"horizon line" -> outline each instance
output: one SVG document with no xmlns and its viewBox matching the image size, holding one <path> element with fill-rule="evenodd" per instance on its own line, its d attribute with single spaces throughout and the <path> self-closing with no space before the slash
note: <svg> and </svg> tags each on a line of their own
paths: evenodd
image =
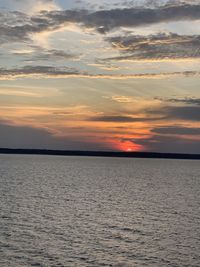
<svg viewBox="0 0 200 267">
<path fill-rule="evenodd" d="M 109 151 L 87 150 L 69 150 L 49 149 L 27 148 L 0 148 L 0 154 L 14 154 L 35 155 L 41 155 L 74 156 L 88 156 L 109 157 L 114 157 L 135 158 L 153 158 L 174 159 L 199 159 L 200 161 L 200 154 L 183 153 L 169 152 L 164 152 L 132 151 Z"/>
</svg>

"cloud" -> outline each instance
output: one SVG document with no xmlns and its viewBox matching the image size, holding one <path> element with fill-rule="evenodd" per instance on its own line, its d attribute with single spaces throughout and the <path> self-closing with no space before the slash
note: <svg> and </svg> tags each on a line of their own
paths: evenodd
<svg viewBox="0 0 200 267">
<path fill-rule="evenodd" d="M 112 145 L 108 143 L 95 139 L 95 137 L 89 137 L 81 136 L 83 137 L 78 137 L 71 135 L 67 137 L 61 137 L 53 135 L 48 131 L 44 129 L 34 128 L 25 126 L 9 125 L 8 122 L 0 121 L 0 130 L 1 136 L 0 143 L 0 147 L 15 148 L 36 148 L 45 149 L 76 150 L 112 150 Z"/>
<path fill-rule="evenodd" d="M 19 12 L 8 12 L 4 11 L 3 13 L 1 10 L 0 15 L 0 42 L 1 44 L 5 43 L 14 42 L 23 42 L 28 39 L 27 33 L 30 31 L 32 27 L 30 23 L 29 24 L 30 20 L 27 15 L 24 14 Z"/>
<path fill-rule="evenodd" d="M 159 115 L 164 117 L 168 120 L 178 120 L 196 122 L 200 122 L 200 106 L 195 106 L 197 105 L 192 106 L 188 105 L 181 106 L 177 106 L 173 105 L 174 106 L 169 106 L 163 105 L 163 106 L 158 109 L 158 108 L 145 109 L 147 115 L 148 114 L 152 116 Z"/>
<path fill-rule="evenodd" d="M 134 102 L 134 101 L 133 97 L 124 96 L 118 95 L 114 96 L 113 97 L 112 95 L 111 100 L 119 103 L 130 103 Z"/>
<path fill-rule="evenodd" d="M 171 121 L 183 121 L 188 122 L 186 121 L 195 122 L 200 122 L 200 106 L 196 105 L 192 106 L 190 105 L 178 106 L 175 105 L 171 106 L 165 105 L 161 105 L 158 107 L 150 107 L 152 108 L 147 107 L 141 111 L 143 115 L 144 116 L 133 116 L 130 111 L 124 115 L 123 113 L 118 115 L 113 114 L 115 115 L 105 114 L 91 117 L 87 120 L 91 121 L 102 122 L 125 123 L 143 122 L 166 121 L 166 122 Z M 165 130 L 175 133 L 176 129 L 178 135 L 178 132 L 185 131 L 184 133 L 185 135 L 188 130 L 188 134 L 193 131 L 193 134 L 198 133 L 197 129 L 183 128 L 176 126 L 177 127 L 170 127 L 166 129 L 165 127 L 154 129 L 153 128 L 154 133 L 156 131 L 160 131 L 156 133 L 164 133 Z"/>
<path fill-rule="evenodd" d="M 150 131 L 157 134 L 172 135 L 199 135 L 200 138 L 200 127 L 198 128 L 185 127 L 177 126 L 164 126 L 166 127 L 162 127 L 154 128 Z"/>
<path fill-rule="evenodd" d="M 42 61 L 57 60 L 55 61 L 64 60 L 78 60 L 80 57 L 80 55 L 78 55 L 68 52 L 62 51 L 64 50 L 50 49 L 51 50 L 44 49 L 40 47 L 35 50 L 35 52 L 31 53 L 27 53 L 23 55 L 27 57 L 29 57 L 24 61 L 32 61 L 30 62 L 37 61 Z M 16 53 L 16 52 L 13 54 L 21 56 L 23 54 L 19 53 Z"/>
<path fill-rule="evenodd" d="M 200 107 L 200 98 L 191 97 L 188 97 L 184 98 L 174 98 L 164 99 L 160 99 L 168 102 L 177 103 L 183 103 L 191 105 L 199 105 Z"/>
<path fill-rule="evenodd" d="M 85 10 L 63 10 L 43 11 L 37 14 L 30 16 L 18 11 L 10 12 L 1 12 L 0 27 L 0 38 L 1 42 L 7 42 L 14 41 L 23 42 L 32 36 L 30 35 L 47 31 L 53 31 L 62 27 L 70 23 L 78 24 L 83 27 L 88 28 L 93 28 L 98 32 L 103 34 L 116 28 L 123 27 L 136 27 L 156 23 L 172 21 L 187 20 L 196 20 L 200 19 L 200 5 L 195 5 L 183 4 L 181 5 L 165 6 L 152 9 L 153 8 L 135 8 L 115 9 L 92 12 Z M 47 2 L 51 4 L 51 0 Z"/>
<path fill-rule="evenodd" d="M 127 60 L 165 60 L 192 59 L 200 57 L 200 36 L 192 36 L 180 35 L 172 33 L 160 33 L 155 35 L 141 36 L 136 36 L 130 35 L 131 36 L 126 36 L 110 37 L 105 39 L 111 43 L 113 48 L 118 49 L 122 55 L 118 57 L 114 57 L 107 60 L 116 60 L 120 61 Z"/>
<path fill-rule="evenodd" d="M 161 120 L 164 118 L 156 117 L 136 117 L 126 116 L 118 115 L 120 116 L 114 115 L 103 115 L 105 116 L 100 116 L 92 117 L 88 119 L 89 121 L 104 122 L 122 123 L 142 122 L 150 121 Z"/>
<path fill-rule="evenodd" d="M 135 27 L 142 26 L 150 24 L 164 22 L 186 20 L 195 20 L 200 19 L 200 5 L 195 5 L 183 4 L 181 5 L 165 6 L 152 9 L 153 8 L 133 8 L 117 9 L 98 11 L 84 16 L 78 21 L 83 24 L 87 27 L 93 27 L 97 29 L 100 33 L 104 33 L 118 27 Z"/>
<path fill-rule="evenodd" d="M 79 74 L 78 71 L 70 68 L 59 68 L 48 66 L 24 66 L 23 68 L 7 69 L 0 68 L 0 80 L 3 79 L 14 79 L 22 77 L 35 77 L 33 76 L 41 77 L 45 77 L 43 76 L 50 77 L 57 77 L 57 76 L 61 77 L 77 75 Z"/>
<path fill-rule="evenodd" d="M 57 78 L 79 78 L 102 79 L 112 79 L 116 80 L 127 79 L 162 79 L 179 76 L 191 77 L 192 76 L 199 76 L 200 72 L 196 71 L 192 71 L 165 73 L 150 73 L 128 74 L 101 74 L 103 73 L 98 74 L 94 74 L 80 71 L 76 69 L 72 68 L 63 67 L 41 66 L 34 66 L 28 65 L 23 67 L 10 69 L 0 68 L 0 80 L 12 80 L 20 78 L 52 78 L 56 79 Z"/>
<path fill-rule="evenodd" d="M 0 12 L 0 42 L 1 44 L 5 43 L 16 42 L 22 43 L 30 41 L 31 35 L 34 34 L 43 32 L 48 31 L 52 31 L 56 29 L 57 29 L 58 25 L 54 25 L 54 23 L 49 20 L 45 19 L 43 19 L 40 15 L 39 17 L 35 16 L 32 17 L 24 13 L 16 11 L 10 12 L 3 11 L 5 12 Z"/>
<path fill-rule="evenodd" d="M 133 141 L 132 142 L 142 146 L 148 151 L 160 152 L 171 153 L 196 153 L 198 154 L 200 150 L 200 144 L 199 140 L 193 140 L 174 136 L 167 136 L 159 135 L 159 134 L 152 137 L 141 139 L 129 139 L 129 141 Z"/>
<path fill-rule="evenodd" d="M 172 107 L 168 107 L 166 110 L 166 115 L 167 113 L 169 117 L 184 120 L 195 121 L 199 121 L 200 123 L 200 106 L 174 106 Z"/>
</svg>

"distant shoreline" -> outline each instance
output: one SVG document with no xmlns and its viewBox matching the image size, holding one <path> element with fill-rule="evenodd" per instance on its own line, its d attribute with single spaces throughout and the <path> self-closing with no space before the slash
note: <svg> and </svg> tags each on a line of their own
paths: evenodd
<svg viewBox="0 0 200 267">
<path fill-rule="evenodd" d="M 93 157 L 91 156 L 98 157 L 111 157 L 132 158 L 142 158 L 173 159 L 185 159 L 196 160 L 200 160 L 200 154 L 191 154 L 169 153 L 147 152 L 123 152 L 101 151 L 80 151 L 60 150 L 38 149 L 18 149 L 0 148 L 0 154 L 13 154 L 34 155 L 47 155 L 68 156 L 86 156 Z"/>
</svg>

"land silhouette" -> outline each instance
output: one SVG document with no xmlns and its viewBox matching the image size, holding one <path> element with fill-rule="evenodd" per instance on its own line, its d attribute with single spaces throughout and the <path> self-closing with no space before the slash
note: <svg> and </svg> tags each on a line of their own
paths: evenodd
<svg viewBox="0 0 200 267">
<path fill-rule="evenodd" d="M 39 149 L 18 149 L 4 148 L 0 148 L 0 154 L 14 154 L 35 155 L 47 155 L 68 156 L 74 156 L 105 157 L 112 157 L 133 158 L 151 158 L 172 159 L 183 159 L 200 160 L 200 154 L 192 154 L 170 153 L 148 152 L 131 152 L 109 151 L 81 151 L 65 150 L 61 150 Z"/>
</svg>

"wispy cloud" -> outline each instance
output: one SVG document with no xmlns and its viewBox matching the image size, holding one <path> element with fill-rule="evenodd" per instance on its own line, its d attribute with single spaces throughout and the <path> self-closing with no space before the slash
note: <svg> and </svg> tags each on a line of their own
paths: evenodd
<svg viewBox="0 0 200 267">
<path fill-rule="evenodd" d="M 63 67 L 41 66 L 32 66 L 28 65 L 21 68 L 16 68 L 10 69 L 0 68 L 0 80 L 11 80 L 21 78 L 52 78 L 56 79 L 61 78 L 79 78 L 102 79 L 117 79 L 115 80 L 122 79 L 162 79 L 179 76 L 184 76 L 188 77 L 195 76 L 199 76 L 200 72 L 198 71 L 173 72 L 157 73 L 150 73 L 128 74 L 105 74 L 99 73 L 101 74 L 95 74 L 84 72 L 71 68 Z"/>
<path fill-rule="evenodd" d="M 144 60 L 148 61 L 175 60 L 186 60 L 190 59 L 200 58 L 200 36 L 191 36 L 180 35 L 172 33 L 160 33 L 155 35 L 141 36 L 133 36 L 135 35 L 112 37 L 106 38 L 107 41 L 110 42 L 113 48 L 119 50 L 121 54 L 121 56 L 110 58 L 106 60 L 113 60 L 122 61 L 126 60 L 131 61 L 137 61 Z"/>
<path fill-rule="evenodd" d="M 186 97 L 184 98 L 170 98 L 166 99 L 160 98 L 154 98 L 157 99 L 161 99 L 159 100 L 169 102 L 183 104 L 196 105 L 200 105 L 200 98 L 190 97 Z"/>
<path fill-rule="evenodd" d="M 89 118 L 88 120 L 92 121 L 101 122 L 106 122 L 121 123 L 125 123 L 142 122 L 155 121 L 159 120 L 163 120 L 165 118 L 161 117 L 135 117 L 131 116 L 117 115 L 105 115 L 101 116 L 97 116 Z"/>
<path fill-rule="evenodd" d="M 64 50 L 52 49 L 44 49 L 40 47 L 31 53 L 24 53 L 24 57 L 25 55 L 26 57 L 25 61 L 32 61 L 30 62 L 39 61 L 61 61 L 72 60 L 70 61 L 79 60 L 81 56 L 82 55 L 77 55 L 73 53 L 62 51 Z M 16 52 L 13 54 L 21 56 L 23 55 L 20 53 L 16 53 Z"/>
<path fill-rule="evenodd" d="M 131 97 L 119 95 L 115 95 L 111 97 L 111 101 L 112 100 L 119 103 L 130 103 L 134 102 L 134 99 Z"/>
</svg>

